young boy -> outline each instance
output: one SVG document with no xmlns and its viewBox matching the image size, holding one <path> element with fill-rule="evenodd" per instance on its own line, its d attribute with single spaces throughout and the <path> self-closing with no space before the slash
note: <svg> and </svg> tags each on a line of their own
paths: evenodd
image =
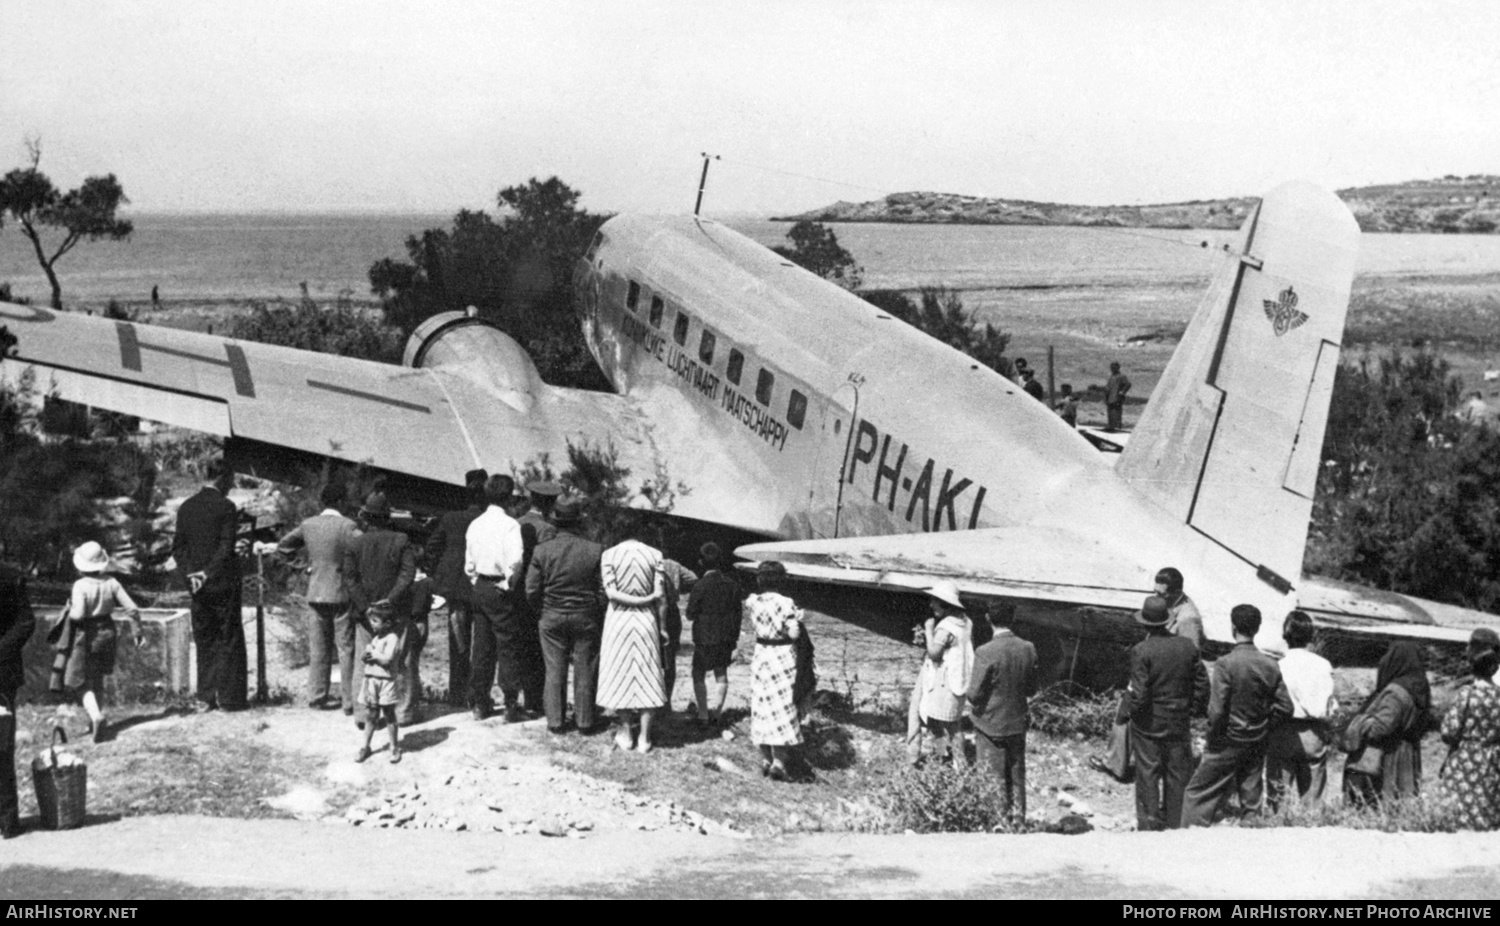
<svg viewBox="0 0 1500 926">
<path fill-rule="evenodd" d="M 367 616 L 373 636 L 361 657 L 364 668 L 364 680 L 362 698 L 371 719 L 364 727 L 364 744 L 357 753 L 356 761 L 362 762 L 371 756 L 370 746 L 377 720 L 382 720 L 389 727 L 391 748 L 390 763 L 398 763 L 401 759 L 396 711 L 397 697 L 394 677 L 400 652 L 400 642 L 387 604 L 378 601 L 368 609 Z"/>
</svg>

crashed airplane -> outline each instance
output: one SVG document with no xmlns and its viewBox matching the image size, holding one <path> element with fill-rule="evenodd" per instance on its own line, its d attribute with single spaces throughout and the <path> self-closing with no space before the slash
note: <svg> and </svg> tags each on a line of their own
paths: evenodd
<svg viewBox="0 0 1500 926">
<path fill-rule="evenodd" d="M 698 218 L 614 217 L 602 227 L 576 269 L 575 288 L 584 334 L 616 395 L 549 387 L 519 344 L 478 318 L 445 312 L 414 331 L 401 367 L 20 305 L 0 304 L 0 319 L 19 341 L 4 365 L 8 376 L 34 365 L 39 384 L 66 399 L 215 434 L 236 445 L 272 445 L 452 486 L 469 467 L 505 472 L 545 453 L 563 460 L 569 444 L 613 445 L 634 475 L 665 473 L 686 487 L 671 513 L 766 537 L 737 551 L 743 558 L 780 560 L 799 580 L 903 591 L 951 578 L 968 597 L 1012 597 L 1033 621 L 1077 633 L 1087 623 L 1126 632 L 1159 567 L 1174 565 L 1186 575 L 1211 641 L 1229 642 L 1229 608 L 1244 601 L 1260 606 L 1273 637 L 1285 612 L 1299 606 L 1323 625 L 1354 633 L 1454 642 L 1484 614 L 1303 575 L 1303 554 L 1359 238 L 1355 221 L 1335 195 L 1296 182 L 1271 191 L 1248 221 L 1189 326 L 1123 453 L 1113 462 L 1009 380 L 721 225 Z"/>
</svg>

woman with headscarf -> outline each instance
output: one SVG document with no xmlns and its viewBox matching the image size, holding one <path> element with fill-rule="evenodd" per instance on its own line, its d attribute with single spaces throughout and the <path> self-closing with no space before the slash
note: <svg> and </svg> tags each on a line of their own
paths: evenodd
<svg viewBox="0 0 1500 926">
<path fill-rule="evenodd" d="M 1480 830 L 1500 828 L 1500 687 L 1496 686 L 1494 676 L 1500 665 L 1500 636 L 1486 627 L 1473 632 L 1467 649 L 1474 684 L 1462 689 L 1442 720 L 1440 735 L 1451 750 L 1441 772 L 1442 789 L 1451 801 L 1459 827 Z"/>
<path fill-rule="evenodd" d="M 779 592 L 786 574 L 785 567 L 778 562 L 766 561 L 757 568 L 757 593 L 745 599 L 742 613 L 754 628 L 756 643 L 752 665 L 751 718 L 751 737 L 762 753 L 762 773 L 776 780 L 787 779 L 786 759 L 789 747 L 801 744 L 803 740 L 795 689 L 797 673 L 796 641 L 803 633 L 803 612 L 792 599 Z"/>
<path fill-rule="evenodd" d="M 1345 799 L 1356 806 L 1374 805 L 1383 800 L 1414 796 L 1420 792 L 1421 766 L 1420 740 L 1426 729 L 1426 718 L 1431 705 L 1431 695 L 1422 648 L 1412 641 L 1394 642 L 1378 664 L 1375 690 L 1346 728 L 1343 746 L 1350 756 L 1344 775 Z M 1378 763 L 1371 749 L 1379 753 Z"/>
</svg>

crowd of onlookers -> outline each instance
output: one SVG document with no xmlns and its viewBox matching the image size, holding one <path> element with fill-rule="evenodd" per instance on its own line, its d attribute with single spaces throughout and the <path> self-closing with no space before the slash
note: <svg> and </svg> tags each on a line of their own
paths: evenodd
<svg viewBox="0 0 1500 926">
<path fill-rule="evenodd" d="M 387 729 L 390 762 L 401 761 L 401 728 L 421 720 L 421 665 L 434 601 L 447 602 L 448 697 L 482 721 L 497 713 L 508 723 L 542 715 L 551 734 L 603 732 L 612 713 L 617 747 L 650 753 L 661 711 L 670 710 L 680 635 L 687 620 L 693 644 L 691 721 L 704 735 L 723 734 L 729 668 L 745 622 L 753 631 L 749 731 L 767 777 L 787 779 L 815 683 L 811 643 L 800 607 L 784 593 L 785 569 L 776 561 L 758 564 L 754 591 L 746 595 L 715 542 L 702 545 L 693 569 L 666 556 L 659 536 L 644 530 L 607 547 L 584 533 L 582 502 L 548 481 L 533 482 L 519 495 L 511 477 L 475 470 L 466 475 L 468 506 L 438 517 L 422 548 L 394 524 L 386 496 L 374 491 L 349 518 L 336 485 L 323 490 L 321 511 L 257 552 L 297 558 L 307 568 L 307 707 L 344 710 L 363 732 L 357 760 L 369 759 L 376 730 Z M 1135 617 L 1145 636 L 1129 650 L 1129 684 L 1119 704 L 1104 770 L 1134 783 L 1139 830 L 1211 824 L 1233 808 L 1241 814 L 1324 801 L 1330 756 L 1344 752 L 1343 800 L 1361 808 L 1415 796 L 1422 785 L 1422 737 L 1435 729 L 1450 749 L 1440 773 L 1442 795 L 1460 826 L 1488 829 L 1500 825 L 1500 637 L 1487 628 L 1474 631 L 1467 652 L 1472 678 L 1441 716 L 1436 716 L 1421 645 L 1397 641 L 1380 660 L 1374 690 L 1346 722 L 1337 724 L 1332 665 L 1313 651 L 1314 622 L 1300 610 L 1286 615 L 1274 653 L 1256 648 L 1263 617 L 1251 604 L 1231 609 L 1234 646 L 1206 664 L 1203 620 L 1177 569 L 1165 568 Z M 923 655 L 908 707 L 907 757 L 919 764 L 925 750 L 961 768 L 970 762 L 962 723 L 969 718 L 977 762 L 1000 781 L 1004 814 L 1018 821 L 1026 817 L 1026 738 L 1038 677 L 1037 648 L 1016 632 L 1017 608 L 1005 600 L 992 601 L 976 624 L 952 581 L 927 588 L 930 616 L 914 630 Z M 200 709 L 238 710 L 246 705 L 246 653 L 241 619 L 235 507 L 226 497 L 230 474 L 216 463 L 208 484 L 179 508 L 173 555 L 190 594 Z M 116 658 L 116 611 L 130 618 L 139 641 L 139 610 L 110 570 L 110 556 L 96 543 L 85 543 L 74 552 L 75 581 L 68 603 L 46 628 L 55 655 L 49 685 L 55 696 L 81 703 L 96 741 L 108 729 L 99 698 Z M 14 759 L 15 696 L 24 679 L 19 652 L 35 626 L 21 572 L 0 566 L 0 746 Z M 13 761 L 0 760 L 0 836 L 19 833 Z M 1207 735 L 1196 759 L 1191 723 L 1206 714 Z"/>
<path fill-rule="evenodd" d="M 1441 800 L 1458 826 L 1486 830 L 1500 825 L 1500 691 L 1494 678 L 1500 665 L 1500 636 L 1486 628 L 1474 630 L 1466 651 L 1472 678 L 1444 713 L 1435 714 L 1423 647 L 1411 641 L 1394 642 L 1379 662 L 1374 690 L 1345 722 L 1337 723 L 1332 665 L 1309 648 L 1314 638 L 1313 620 L 1301 610 L 1288 613 L 1280 633 L 1286 648 L 1265 652 L 1255 646 L 1263 615 L 1247 603 L 1231 609 L 1234 646 L 1208 665 L 1204 661 L 1202 616 L 1184 590 L 1182 573 L 1169 567 L 1158 572 L 1155 590 L 1134 617 L 1147 633 L 1129 652 L 1129 685 L 1118 707 L 1110 757 L 1098 761 L 1098 768 L 1135 785 L 1138 830 L 1210 825 L 1232 810 L 1243 815 L 1275 810 L 1295 800 L 1310 805 L 1324 801 L 1329 762 L 1336 749 L 1344 752 L 1343 801 L 1359 808 L 1418 796 L 1422 779 L 1421 739 L 1435 729 L 1450 749 L 1440 773 Z M 926 653 L 910 704 L 908 739 L 911 760 L 920 761 L 924 738 L 931 737 L 937 755 L 959 765 L 967 760 L 957 731 L 966 702 L 972 720 L 977 756 L 1002 782 L 1006 814 L 1025 816 L 1025 735 L 1028 728 L 1028 700 L 1036 691 L 1036 649 L 1013 633 L 1015 609 L 1004 601 L 991 604 L 987 612 L 989 642 L 974 648 L 975 628 L 950 582 L 929 589 L 933 616 L 917 634 Z M 1191 722 L 1206 713 L 1207 729 L 1201 754 L 1195 761 Z"/>
</svg>

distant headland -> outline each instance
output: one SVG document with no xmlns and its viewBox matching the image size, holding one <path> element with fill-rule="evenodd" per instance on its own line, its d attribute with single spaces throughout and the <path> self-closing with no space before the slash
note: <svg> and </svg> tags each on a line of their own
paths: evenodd
<svg viewBox="0 0 1500 926">
<path fill-rule="evenodd" d="M 1259 200 L 1256 196 L 1150 205 L 1087 206 L 926 192 L 905 192 L 862 203 L 840 202 L 797 215 L 773 217 L 773 221 L 859 222 L 933 224 L 1054 225 L 1161 228 L 1238 228 Z M 1364 232 L 1451 233 L 1493 233 L 1500 229 L 1500 175 L 1447 176 L 1440 178 L 1339 190 L 1337 195 L 1348 205 Z"/>
</svg>

